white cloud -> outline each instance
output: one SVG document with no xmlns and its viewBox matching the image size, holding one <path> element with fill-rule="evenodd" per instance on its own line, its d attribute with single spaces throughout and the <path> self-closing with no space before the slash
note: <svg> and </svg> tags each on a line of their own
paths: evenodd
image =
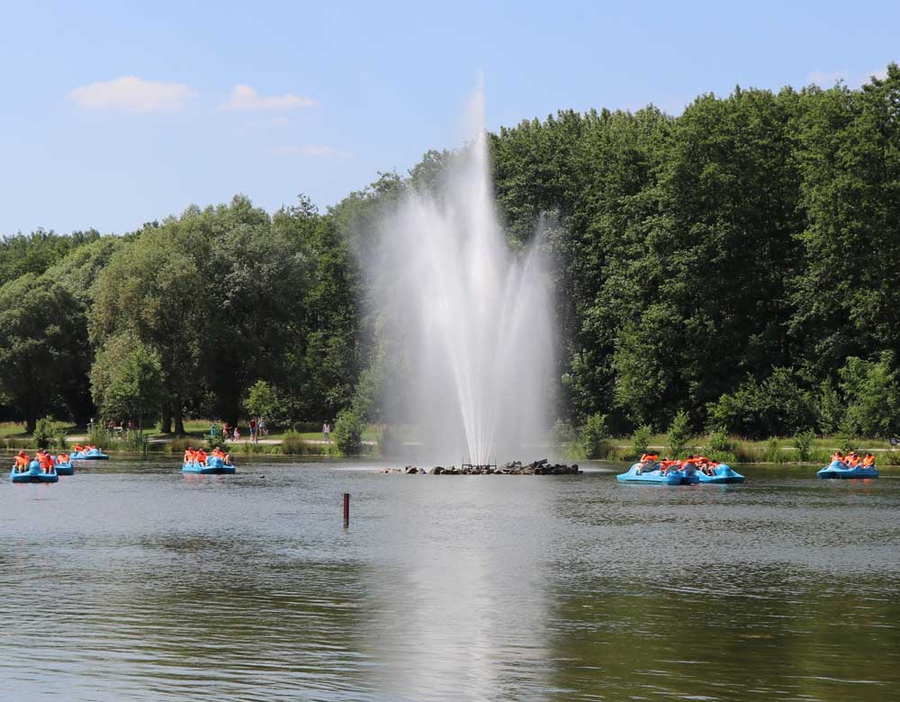
<svg viewBox="0 0 900 702">
<path fill-rule="evenodd" d="M 353 158 L 353 153 L 349 151 L 339 151 L 328 145 L 304 145 L 302 146 L 283 146 L 275 148 L 272 152 L 278 155 L 299 155 L 305 157 L 328 158 Z"/>
<path fill-rule="evenodd" d="M 189 100 L 198 94 L 185 83 L 168 83 L 144 80 L 135 76 L 125 76 L 113 80 L 97 82 L 72 90 L 68 96 L 81 108 L 96 110 L 110 110 L 140 114 L 158 111 L 176 111 L 182 109 Z"/>
<path fill-rule="evenodd" d="M 223 107 L 224 109 L 245 110 L 279 110 L 314 107 L 319 106 L 316 101 L 308 97 L 289 94 L 278 96 L 261 96 L 250 86 L 242 84 L 237 84 L 233 88 L 228 101 Z"/>
<path fill-rule="evenodd" d="M 887 67 L 872 71 L 866 74 L 866 81 L 874 77 L 879 80 L 885 80 L 888 75 Z"/>
<path fill-rule="evenodd" d="M 840 81 L 848 81 L 848 71 L 824 72 L 820 72 L 816 71 L 809 74 L 808 78 L 808 82 L 823 88 L 830 88 Z"/>
</svg>

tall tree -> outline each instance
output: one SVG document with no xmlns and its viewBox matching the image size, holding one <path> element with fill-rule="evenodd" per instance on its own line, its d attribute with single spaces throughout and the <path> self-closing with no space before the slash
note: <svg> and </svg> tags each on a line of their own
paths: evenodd
<svg viewBox="0 0 900 702">
<path fill-rule="evenodd" d="M 79 307 L 75 299 L 59 284 L 44 280 L 30 273 L 16 279 L 0 288 L 0 390 L 9 396 L 25 420 L 27 432 L 33 432 L 38 417 L 47 410 L 57 398 L 66 379 L 78 370 L 78 358 L 85 345 L 84 327 L 78 323 Z"/>
</svg>

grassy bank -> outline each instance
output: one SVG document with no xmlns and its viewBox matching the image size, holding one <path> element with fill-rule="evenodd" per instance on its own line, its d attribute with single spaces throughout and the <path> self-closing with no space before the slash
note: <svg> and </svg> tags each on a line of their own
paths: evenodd
<svg viewBox="0 0 900 702">
<path fill-rule="evenodd" d="M 726 463 L 763 464 L 827 464 L 836 450 L 875 453 L 878 463 L 887 466 L 900 466 L 900 449 L 894 449 L 887 440 L 877 438 L 836 436 L 812 437 L 773 437 L 763 440 L 753 440 L 732 436 L 724 437 L 708 434 L 691 437 L 681 451 L 673 452 L 667 434 L 650 435 L 646 443 L 647 451 L 664 456 L 683 457 L 689 454 L 701 454 Z M 643 444 L 636 446 L 634 437 L 620 437 L 607 439 L 604 459 L 620 461 L 633 461 L 640 457 Z M 577 453 L 578 447 L 573 445 L 570 450 Z"/>
</svg>

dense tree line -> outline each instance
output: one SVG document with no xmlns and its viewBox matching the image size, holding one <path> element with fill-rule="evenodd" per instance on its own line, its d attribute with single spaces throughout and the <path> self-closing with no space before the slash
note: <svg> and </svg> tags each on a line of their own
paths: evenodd
<svg viewBox="0 0 900 702">
<path fill-rule="evenodd" d="M 844 85 L 773 91 L 736 89 L 729 97 L 701 96 L 674 118 L 651 106 L 636 112 L 563 112 L 491 134 L 491 156 L 498 206 L 514 247 L 528 242 L 543 228 L 554 264 L 561 343 L 559 416 L 579 424 L 600 414 L 617 434 L 642 426 L 663 430 L 682 409 L 693 426 L 758 437 L 807 430 L 878 435 L 900 433 L 900 105 L 900 68 L 891 64 L 886 75 L 854 90 Z M 67 237 L 41 231 L 0 241 L 0 404 L 32 426 L 46 412 L 82 421 L 91 416 L 161 417 L 164 428 L 181 431 L 186 413 L 237 421 L 252 386 L 263 380 L 275 394 L 282 424 L 346 414 L 357 423 L 386 417 L 378 386 L 402 387 L 403 363 L 377 332 L 384 311 L 366 303 L 366 283 L 357 262 L 377 254 L 377 221 L 406 188 L 433 188 L 451 153 L 429 152 L 405 177 L 384 173 L 369 187 L 320 214 L 305 197 L 270 216 L 239 195 L 227 206 L 196 208 L 121 237 L 82 231 Z"/>
<path fill-rule="evenodd" d="M 900 295 L 900 68 L 891 64 L 884 79 L 873 79 L 856 91 L 841 84 L 831 89 L 736 90 L 729 97 L 701 96 L 674 119 L 651 107 L 634 112 L 562 113 L 543 122 L 531 121 L 493 136 L 497 196 L 514 237 L 527 237 L 543 211 L 559 211 L 563 224 L 550 243 L 559 264 L 560 315 L 565 320 L 564 405 L 581 418 L 604 412 L 615 431 L 644 425 L 663 429 L 681 408 L 688 412 L 695 428 L 710 427 L 751 436 L 782 434 L 808 429 L 882 435 L 900 431 L 898 371 Z"/>
</svg>

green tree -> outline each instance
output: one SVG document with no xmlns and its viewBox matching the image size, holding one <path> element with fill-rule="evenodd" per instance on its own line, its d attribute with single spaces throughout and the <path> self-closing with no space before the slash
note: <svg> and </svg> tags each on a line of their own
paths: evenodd
<svg viewBox="0 0 900 702">
<path fill-rule="evenodd" d="M 882 352 L 877 361 L 866 361 L 856 357 L 849 358 L 840 372 L 840 386 L 846 400 L 845 424 L 840 428 L 846 432 L 857 435 L 877 437 L 889 437 L 900 433 L 900 383 L 892 352 Z"/>
<path fill-rule="evenodd" d="M 165 400 L 165 395 L 162 383 L 163 375 L 159 354 L 129 335 L 123 335 L 109 340 L 97 355 L 91 374 L 92 389 L 94 400 L 100 410 L 101 416 L 108 419 L 137 418 L 139 431 L 143 431 L 144 419 L 154 417 Z"/>
<path fill-rule="evenodd" d="M 202 376 L 200 362 L 205 330 L 205 283 L 199 261 L 206 257 L 210 244 L 198 231 L 173 218 L 161 226 L 147 228 L 134 240 L 115 253 L 107 266 L 101 272 L 95 287 L 89 325 L 91 338 L 95 347 L 102 347 L 112 337 L 128 335 L 158 354 L 162 370 L 162 384 L 168 400 L 162 417 L 175 419 L 175 433 L 184 434 L 183 410 L 186 399 L 196 395 Z M 185 218 L 197 216 L 189 210 Z"/>
<path fill-rule="evenodd" d="M 16 279 L 0 288 L 0 391 L 9 397 L 26 421 L 26 431 L 33 433 L 38 416 L 42 415 L 57 401 L 62 387 L 68 378 L 79 371 L 79 356 L 85 349 L 84 327 L 78 324 L 79 308 L 77 302 L 62 286 L 29 273 Z"/>
</svg>

